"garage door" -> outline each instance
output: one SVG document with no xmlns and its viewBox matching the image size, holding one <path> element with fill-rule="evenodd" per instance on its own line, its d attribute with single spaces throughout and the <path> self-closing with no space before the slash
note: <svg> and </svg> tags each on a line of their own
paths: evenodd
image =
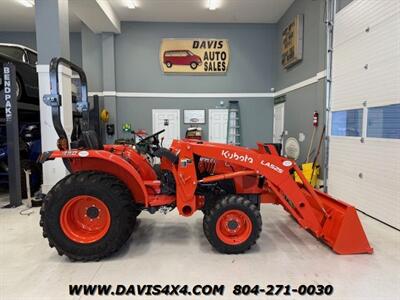
<svg viewBox="0 0 400 300">
<path fill-rule="evenodd" d="M 332 104 L 328 185 L 330 193 L 351 203 L 361 210 L 393 226 L 400 228 L 400 59 L 400 1 L 383 0 L 375 1 L 355 0 L 338 13 L 335 18 L 333 66 Z"/>
</svg>

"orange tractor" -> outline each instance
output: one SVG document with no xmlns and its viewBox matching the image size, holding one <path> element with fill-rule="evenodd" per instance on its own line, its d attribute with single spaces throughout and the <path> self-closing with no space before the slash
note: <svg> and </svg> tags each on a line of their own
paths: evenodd
<svg viewBox="0 0 400 300">
<path fill-rule="evenodd" d="M 157 211 L 166 212 L 176 208 L 181 216 L 189 217 L 199 210 L 204 213 L 203 224 L 204 233 L 211 245 L 219 252 L 232 254 L 246 252 L 259 238 L 262 227 L 260 204 L 266 203 L 279 204 L 304 228 L 339 254 L 373 253 L 354 207 L 317 190 L 309 184 L 294 161 L 280 156 L 273 145 L 259 143 L 255 149 L 188 139 L 174 141 L 169 149 L 163 148 L 159 138 L 161 131 L 146 137 L 134 145 L 102 145 L 85 121 L 81 138 L 70 145 L 60 119 L 61 97 L 58 90 L 58 64 L 63 63 L 78 73 L 81 79 L 81 96 L 78 107 L 84 115 L 88 113 L 87 86 L 84 71 L 63 58 L 54 58 L 50 65 L 51 94 L 44 97 L 45 103 L 51 106 L 54 126 L 59 136 L 58 145 L 59 150 L 44 152 L 41 157 L 41 162 L 61 158 L 71 174 L 57 183 L 47 195 L 42 206 L 40 224 L 43 228 L 43 234 L 49 241 L 50 247 L 55 247 L 60 255 L 64 254 L 73 260 L 98 260 L 115 252 L 127 241 L 133 230 L 138 215 L 143 211 L 153 213 Z M 293 177 L 295 171 L 304 183 L 296 183 Z M 152 164 L 154 156 L 160 158 L 160 164 Z"/>
</svg>

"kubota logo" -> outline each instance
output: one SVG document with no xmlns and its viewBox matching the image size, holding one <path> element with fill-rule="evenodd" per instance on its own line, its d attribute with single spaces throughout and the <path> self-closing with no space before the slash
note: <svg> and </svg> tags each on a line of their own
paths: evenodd
<svg viewBox="0 0 400 300">
<path fill-rule="evenodd" d="M 248 163 L 253 164 L 254 160 L 251 156 L 245 155 L 240 155 L 235 152 L 233 152 L 233 153 L 227 150 L 222 150 L 221 154 L 224 158 Z"/>
</svg>

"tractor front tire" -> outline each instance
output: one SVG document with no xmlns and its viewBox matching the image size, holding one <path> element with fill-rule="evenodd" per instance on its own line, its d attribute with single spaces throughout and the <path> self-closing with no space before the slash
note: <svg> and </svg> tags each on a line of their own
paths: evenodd
<svg viewBox="0 0 400 300">
<path fill-rule="evenodd" d="M 60 181 L 51 189 L 45 198 L 40 212 L 41 216 L 40 224 L 43 228 L 43 236 L 48 239 L 50 247 L 55 247 L 60 255 L 65 255 L 75 261 L 97 261 L 118 251 L 129 238 L 134 228 L 136 220 L 135 205 L 128 189 L 120 180 L 113 176 L 104 173 L 88 171 L 71 174 Z"/>
<path fill-rule="evenodd" d="M 203 229 L 206 237 L 212 246 L 218 251 L 222 253 L 233 254 L 243 253 L 251 248 L 259 237 L 262 229 L 262 222 L 259 209 L 249 200 L 237 195 L 229 195 L 215 202 L 215 206 L 206 212 L 203 219 Z"/>
</svg>

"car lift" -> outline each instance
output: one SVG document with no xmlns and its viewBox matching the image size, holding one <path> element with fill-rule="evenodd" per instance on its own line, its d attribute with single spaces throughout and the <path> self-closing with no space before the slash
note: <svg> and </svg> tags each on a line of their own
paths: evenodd
<svg viewBox="0 0 400 300">
<path fill-rule="evenodd" d="M 9 188 L 10 203 L 2 208 L 12 208 L 22 205 L 21 178 L 19 144 L 19 131 L 17 99 L 15 90 L 16 82 L 16 73 L 15 66 L 11 63 L 6 63 L 2 65 L 3 77 L 3 88 L 1 92 L 1 97 L 5 110 L 5 117 L 7 133 L 8 164 Z"/>
</svg>

